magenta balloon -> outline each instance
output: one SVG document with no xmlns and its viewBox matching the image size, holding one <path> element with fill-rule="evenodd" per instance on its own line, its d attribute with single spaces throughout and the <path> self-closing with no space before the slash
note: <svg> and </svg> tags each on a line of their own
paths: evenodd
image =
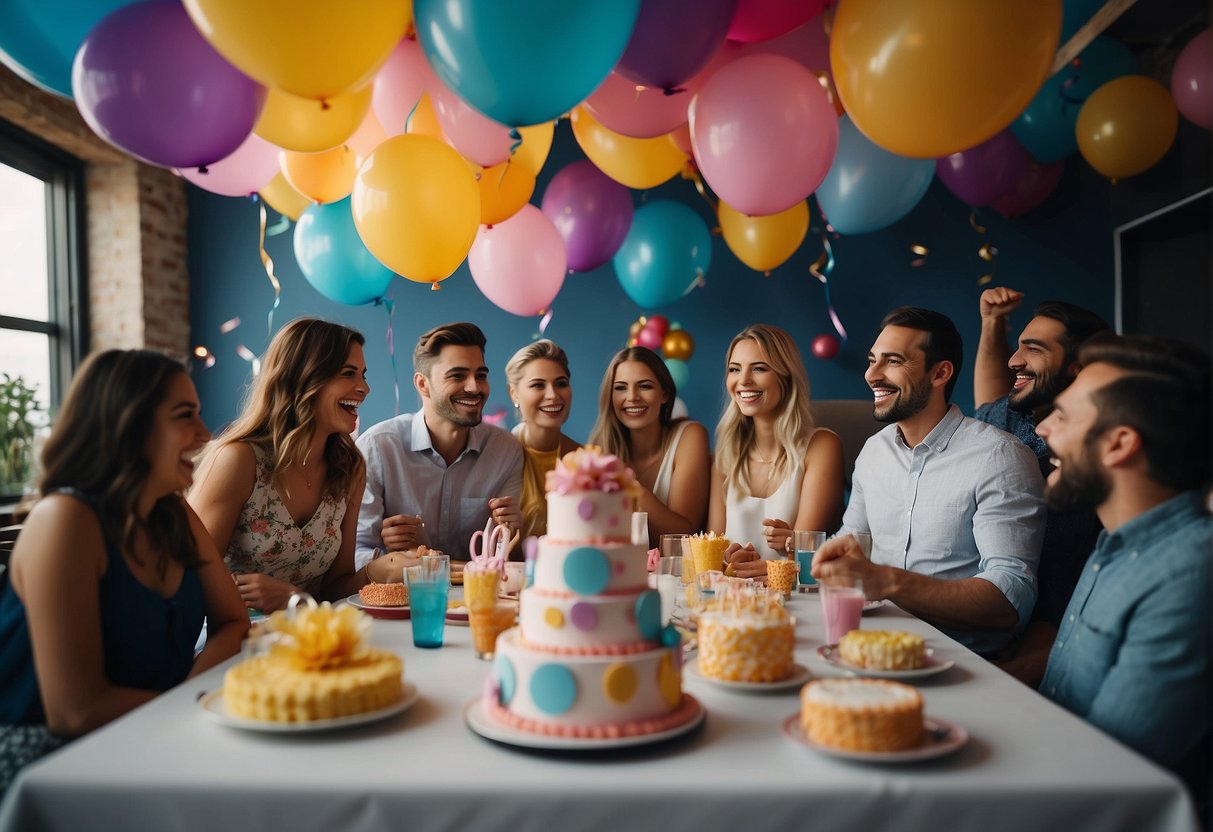
<svg viewBox="0 0 1213 832">
<path fill-rule="evenodd" d="M 485 168 L 504 162 L 509 157 L 511 147 L 516 141 L 510 137 L 510 128 L 495 121 L 472 108 L 434 76 L 431 88 L 431 96 L 438 121 L 448 142 L 467 159 Z"/>
<path fill-rule="evenodd" d="M 227 157 L 208 165 L 204 169 L 194 168 L 176 169 L 177 173 L 198 187 L 213 193 L 225 196 L 246 197 L 258 192 L 270 182 L 279 172 L 279 148 L 251 132 L 237 150 Z"/>
<path fill-rule="evenodd" d="M 628 45 L 614 70 L 639 84 L 668 90 L 683 84 L 706 66 L 711 57 L 724 42 L 734 10 L 736 0 L 644 0 Z"/>
<path fill-rule="evenodd" d="M 815 74 L 791 59 L 780 55 L 755 55 L 734 60 L 713 75 L 693 101 L 688 115 L 694 156 L 702 175 L 718 197 L 737 210 L 751 216 L 771 215 L 788 209 L 811 194 L 826 176 L 838 147 L 838 118 Z"/>
<path fill-rule="evenodd" d="M 536 206 L 528 204 L 512 217 L 491 227 L 481 225 L 468 256 L 468 265 L 474 281 L 486 298 L 505 311 L 522 316 L 536 315 L 548 309 L 562 286 L 568 268 L 563 242 L 555 227 Z"/>
<path fill-rule="evenodd" d="M 662 340 L 669 331 L 670 321 L 665 315 L 656 314 L 649 317 L 645 327 L 651 329 L 659 335 Z"/>
<path fill-rule="evenodd" d="M 660 353 L 663 342 L 663 335 L 651 326 L 646 324 L 635 336 L 637 345 Z"/>
<path fill-rule="evenodd" d="M 823 333 L 814 337 L 811 343 L 811 350 L 813 355 L 818 359 L 827 360 L 835 358 L 840 353 L 841 345 L 838 339 L 833 334 Z"/>
<path fill-rule="evenodd" d="M 768 40 L 784 34 L 802 25 L 811 18 L 821 13 L 825 7 L 827 0 L 739 0 L 728 30 L 728 38 L 735 41 L 748 42 Z"/>
<path fill-rule="evenodd" d="M 936 163 L 936 175 L 957 197 L 970 206 L 984 206 L 1011 190 L 1033 165 L 1030 155 L 1016 139 L 1010 130 L 1006 129 L 980 145 L 938 159 Z"/>
<path fill-rule="evenodd" d="M 1210 29 L 1206 29 L 1191 40 L 1181 52 L 1176 62 L 1171 79 L 1171 91 L 1177 107 L 1184 116 L 1196 124 L 1206 129 L 1213 129 L 1213 41 Z"/>
<path fill-rule="evenodd" d="M 1057 186 L 1063 172 L 1064 162 L 1058 161 L 1047 164 L 1032 164 L 1013 187 L 1008 191 L 991 201 L 990 206 L 1006 218 L 1013 218 L 1029 212 L 1045 201 Z"/>
<path fill-rule="evenodd" d="M 265 89 L 227 63 L 200 34 L 179 1 L 155 0 L 120 8 L 101 20 L 87 35 L 74 61 L 72 79 L 74 99 L 87 124 L 103 139 L 126 152 L 150 163 L 166 167 L 185 168 L 207 165 L 233 154 L 250 134 L 265 101 Z"/>
<path fill-rule="evenodd" d="M 630 190 L 610 178 L 589 161 L 584 160 L 572 163 L 557 173 L 547 186 L 541 203 L 543 212 L 553 224 L 562 238 L 567 255 L 569 269 L 576 271 L 590 271 L 608 262 L 619 249 L 631 226 L 634 211 Z"/>
<path fill-rule="evenodd" d="M 818 15 L 803 25 L 771 40 L 741 44 L 739 48 L 740 57 L 756 54 L 780 54 L 793 59 L 807 68 L 816 72 L 824 72 L 832 78 L 829 54 L 829 39 L 824 15 Z"/>
<path fill-rule="evenodd" d="M 389 137 L 405 133 L 408 118 L 422 97 L 433 85 L 436 79 L 417 41 L 404 38 L 395 48 L 375 78 L 372 99 L 372 109 Z"/>
</svg>

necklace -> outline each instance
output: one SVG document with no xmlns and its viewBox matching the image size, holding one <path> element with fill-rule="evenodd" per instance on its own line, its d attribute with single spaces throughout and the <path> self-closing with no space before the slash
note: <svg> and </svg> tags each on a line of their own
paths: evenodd
<svg viewBox="0 0 1213 832">
<path fill-rule="evenodd" d="M 752 450 L 749 456 L 751 460 L 761 463 L 766 467 L 767 472 L 765 480 L 763 484 L 764 488 L 769 485 L 772 479 L 774 471 L 774 459 L 770 460 L 764 459 Z M 751 476 L 751 487 L 755 484 Z"/>
</svg>

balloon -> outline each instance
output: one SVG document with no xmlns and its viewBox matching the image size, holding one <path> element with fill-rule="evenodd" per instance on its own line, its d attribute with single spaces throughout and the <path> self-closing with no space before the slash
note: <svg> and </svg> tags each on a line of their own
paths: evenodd
<svg viewBox="0 0 1213 832">
<path fill-rule="evenodd" d="M 676 420 L 679 419 L 689 418 L 689 410 L 684 400 L 680 397 L 676 397 L 671 412 L 671 418 Z"/>
<path fill-rule="evenodd" d="M 1138 66 L 1132 52 L 1120 42 L 1108 37 L 1098 37 L 1080 53 L 1077 67 L 1073 62 L 1046 80 L 1029 105 L 1011 125 L 1012 133 L 1035 160 L 1042 162 L 1051 162 L 1066 158 L 1077 151 L 1075 128 L 1078 112 L 1087 97 L 1106 82 L 1117 77 L 1138 73 Z"/>
<path fill-rule="evenodd" d="M 486 3 L 479 0 L 413 0 L 417 34 L 428 59 L 438 78 L 472 107 L 496 121 L 511 126 L 536 124 L 557 119 L 588 96 L 603 80 L 622 55 L 639 13 L 640 0 L 612 0 L 608 2 L 570 3 L 565 0 L 530 0 L 526 3 Z"/>
<path fill-rule="evenodd" d="M 1076 133 L 1080 152 L 1090 165 L 1110 179 L 1119 179 L 1135 175 L 1150 168 L 1164 157 L 1174 141 L 1178 126 L 1178 114 L 1175 103 L 1167 89 L 1157 82 L 1144 76 L 1125 76 L 1110 81 L 1092 94 L 1080 110 L 1076 125 Z"/>
<path fill-rule="evenodd" d="M 431 94 L 439 124 L 449 143 L 467 159 L 480 165 L 487 167 L 503 162 L 508 158 L 514 141 L 510 134 L 510 128 L 480 114 L 442 84 L 436 81 Z"/>
<path fill-rule="evenodd" d="M 688 80 L 706 66 L 711 57 L 724 42 L 734 10 L 735 0 L 660 0 L 642 4 L 630 39 L 614 70 L 636 83 L 669 91 Z"/>
<path fill-rule="evenodd" d="M 938 160 L 936 164 L 936 174 L 952 193 L 970 206 L 983 206 L 1010 190 L 1031 167 L 1032 159 L 1009 130 L 1004 130 L 980 145 Z"/>
<path fill-rule="evenodd" d="M 274 89 L 269 90 L 265 106 L 254 129 L 257 135 L 283 149 L 304 152 L 316 152 L 332 148 L 345 142 L 358 128 L 369 111 L 372 93 L 371 85 L 367 85 L 329 98 L 324 103 L 308 98 L 302 98 Z"/>
<path fill-rule="evenodd" d="M 785 34 L 771 40 L 743 44 L 738 47 L 736 58 L 756 54 L 780 54 L 792 59 L 814 72 L 827 94 L 838 115 L 842 115 L 844 110 L 838 96 L 830 67 L 828 25 L 825 14 L 820 14 L 804 24 Z"/>
<path fill-rule="evenodd" d="M 265 90 L 230 66 L 199 34 L 177 1 L 155 0 L 121 8 L 105 17 L 89 32 L 75 59 L 72 80 L 77 106 L 90 128 L 110 144 L 152 164 L 177 168 L 200 167 L 223 159 L 237 150 L 251 131 L 265 101 Z"/>
<path fill-rule="evenodd" d="M 283 173 L 278 173 L 271 181 L 258 192 L 260 197 L 272 208 L 292 220 L 297 221 L 308 206 L 313 204 L 311 200 L 296 191 L 287 181 Z"/>
<path fill-rule="evenodd" d="M 646 324 L 635 336 L 636 345 L 655 351 L 661 348 L 662 342 L 662 336 L 653 328 Z"/>
<path fill-rule="evenodd" d="M 728 33 L 729 39 L 742 42 L 763 41 L 782 35 L 800 26 L 813 17 L 821 13 L 826 4 L 826 0 L 739 0 Z"/>
<path fill-rule="evenodd" d="M 386 132 L 378 120 L 373 110 L 368 110 L 361 123 L 352 135 L 344 142 L 355 154 L 356 164 L 360 165 L 371 152 L 388 137 Z"/>
<path fill-rule="evenodd" d="M 825 179 L 816 191 L 818 203 L 829 224 L 840 234 L 862 234 L 885 228 L 905 216 L 921 201 L 935 175 L 935 164 L 932 160 L 907 158 L 890 153 L 877 145 L 861 133 L 848 116 L 839 119 L 839 145 L 834 161 Z"/>
<path fill-rule="evenodd" d="M 391 137 L 372 152 L 357 173 L 353 191 L 352 213 L 360 236 L 367 248 L 386 266 L 407 279 L 429 284 L 446 278 L 460 265 L 471 247 L 479 224 L 479 194 L 476 182 L 467 162 L 442 141 L 421 134 Z"/>
<path fill-rule="evenodd" d="M 817 358 L 824 360 L 828 360 L 835 357 L 839 354 L 841 347 L 839 340 L 833 335 L 828 333 L 823 333 L 815 336 L 811 343 L 811 350 L 813 355 Z"/>
<path fill-rule="evenodd" d="M 1171 91 L 1179 112 L 1196 124 L 1206 129 L 1213 129 L 1213 40 L 1210 29 L 1206 29 L 1191 40 L 1181 52 L 1175 64 L 1171 78 Z"/>
<path fill-rule="evenodd" d="M 670 142 L 689 157 L 692 155 L 693 151 L 689 126 L 685 124 L 666 136 Z"/>
<path fill-rule="evenodd" d="M 688 113 L 695 159 L 706 181 L 723 201 L 742 213 L 759 216 L 780 213 L 806 198 L 823 180 L 835 155 L 838 139 L 837 117 L 815 75 L 794 61 L 780 55 L 754 55 L 736 60 L 714 74 L 692 102 Z"/>
<path fill-rule="evenodd" d="M 652 138 L 665 135 L 687 123 L 687 109 L 694 94 L 692 89 L 667 95 L 657 87 L 641 87 L 617 72 L 612 72 L 595 92 L 584 102 L 584 107 L 604 127 L 621 135 L 636 138 Z"/>
<path fill-rule="evenodd" d="M 620 247 L 632 223 L 633 213 L 632 197 L 628 189 L 608 177 L 589 161 L 579 161 L 566 166 L 552 178 L 543 196 L 541 207 L 561 235 L 567 252 L 569 268 L 574 271 L 589 271 L 606 263 Z"/>
<path fill-rule="evenodd" d="M 547 217 L 536 206 L 526 205 L 514 216 L 491 228 L 480 227 L 468 257 L 469 269 L 477 286 L 490 301 L 507 312 L 522 316 L 539 315 L 549 308 L 564 282 L 567 266 L 563 243 L 558 232 Z"/>
<path fill-rule="evenodd" d="M 258 0 L 182 0 L 200 32 L 235 67 L 265 85 L 304 98 L 327 99 L 370 81 L 404 34 L 409 21 L 408 3 L 375 0 Z"/>
<path fill-rule="evenodd" d="M 373 84 L 372 106 L 380 122 L 391 136 L 406 133 L 406 123 L 410 113 L 417 107 L 420 100 L 433 85 L 435 80 L 419 44 L 414 40 L 405 38 L 398 43 L 377 75 Z"/>
<path fill-rule="evenodd" d="M 669 330 L 670 325 L 667 316 L 656 314 L 649 317 L 646 326 L 658 334 L 660 340 L 664 336 Z M 660 342 L 657 348 L 654 349 L 660 349 Z"/>
<path fill-rule="evenodd" d="M 345 144 L 331 149 L 315 153 L 301 153 L 293 151 L 281 151 L 279 161 L 282 172 L 290 186 L 314 202 L 323 203 L 333 203 L 348 197 L 352 189 L 357 168 L 354 154 Z"/>
<path fill-rule="evenodd" d="M 535 176 L 526 166 L 509 161 L 484 169 L 479 176 L 478 183 L 480 198 L 480 224 L 488 226 L 498 224 L 515 215 L 530 200 L 535 188 Z"/>
<path fill-rule="evenodd" d="M 407 123 L 407 133 L 424 135 L 447 142 L 432 106 L 431 100 L 428 94 L 423 94 L 416 107 L 408 118 Z"/>
<path fill-rule="evenodd" d="M 680 173 L 688 159 L 665 137 L 638 139 L 617 134 L 601 125 L 581 106 L 572 112 L 571 119 L 575 139 L 588 158 L 601 170 L 613 179 L 631 188 L 644 189 L 655 187 Z"/>
<path fill-rule="evenodd" d="M 659 307 L 673 302 L 688 293 L 707 272 L 711 258 L 711 236 L 703 219 L 688 205 L 666 200 L 656 200 L 636 209 L 630 231 L 612 260 L 618 279 L 630 298 L 640 307 Z"/>
<path fill-rule="evenodd" d="M 667 359 L 676 359 L 685 361 L 691 358 L 694 351 L 694 341 L 690 333 L 683 329 L 671 329 L 666 334 L 662 342 L 662 351 Z"/>
<path fill-rule="evenodd" d="M 690 372 L 689 367 L 683 360 L 671 358 L 667 358 L 665 361 L 666 366 L 670 373 L 675 385 L 676 391 L 682 391 L 689 384 L 690 378 Z"/>
<path fill-rule="evenodd" d="M 1047 76 L 1058 46 L 1061 21 L 1061 0 L 847 0 L 836 8 L 831 34 L 831 65 L 841 101 L 857 127 L 876 144 L 898 155 L 920 158 L 937 158 L 978 145 L 1008 126 L 1025 108 Z"/>
<path fill-rule="evenodd" d="M 754 217 L 739 213 L 722 201 L 718 204 L 718 216 L 724 239 L 731 251 L 745 264 L 756 271 L 769 272 L 783 263 L 797 250 L 807 234 L 809 223 L 808 203 L 803 200 L 785 211 L 773 215 Z"/>
<path fill-rule="evenodd" d="M 992 201 L 989 205 L 1006 218 L 1014 218 L 1032 210 L 1043 202 L 1053 192 L 1061 177 L 1065 164 L 1059 161 L 1046 164 L 1033 164 L 1020 178 L 1013 188 Z"/>
<path fill-rule="evenodd" d="M 117 9 L 130 4 L 132 0 L 6 0 L 0 4 L 0 61 L 21 77 L 47 91 L 68 98 L 72 97 L 72 62 L 86 35 L 100 19 Z"/>
<path fill-rule="evenodd" d="M 520 145 L 515 151 L 511 163 L 526 166 L 536 177 L 547 161 L 553 140 L 555 125 L 553 121 L 519 128 L 522 139 Z"/>
<path fill-rule="evenodd" d="M 279 174 L 278 148 L 251 132 L 244 142 L 229 156 L 208 165 L 203 172 L 197 168 L 180 169 L 176 172 L 191 183 L 207 191 L 225 196 L 247 197 L 266 187 Z"/>
<path fill-rule="evenodd" d="M 382 297 L 389 287 L 394 275 L 370 253 L 360 239 L 351 214 L 350 200 L 346 198 L 330 205 L 311 205 L 303 213 L 294 231 L 294 252 L 300 269 L 310 284 L 324 296 L 339 303 L 354 305 L 370 303 Z"/>
</svg>

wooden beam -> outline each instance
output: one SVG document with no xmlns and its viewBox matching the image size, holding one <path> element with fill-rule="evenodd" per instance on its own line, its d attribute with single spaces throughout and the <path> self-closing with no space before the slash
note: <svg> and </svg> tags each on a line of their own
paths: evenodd
<svg viewBox="0 0 1213 832">
<path fill-rule="evenodd" d="M 1059 48 L 1050 71 L 1050 76 L 1055 74 L 1071 62 L 1099 35 L 1136 2 L 1136 0 L 1107 0 L 1103 6 Z"/>
</svg>

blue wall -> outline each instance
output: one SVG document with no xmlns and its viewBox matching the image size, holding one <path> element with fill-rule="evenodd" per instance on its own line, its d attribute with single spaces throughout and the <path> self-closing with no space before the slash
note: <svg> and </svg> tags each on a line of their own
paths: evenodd
<svg viewBox="0 0 1213 832">
<path fill-rule="evenodd" d="M 1210 185 L 1208 133 L 1181 120 L 1180 137 L 1164 161 L 1144 175 L 1113 186 L 1074 156 L 1055 194 L 1028 216 L 1008 222 L 987 209 L 977 213 L 985 235 L 970 226 L 969 210 L 936 181 L 920 205 L 900 222 L 882 232 L 833 240 L 837 264 L 831 278 L 832 300 L 851 337 L 839 357 L 825 362 L 812 357 L 808 347 L 815 334 L 832 331 L 820 285 L 807 271 L 823 247 L 813 232 L 790 261 L 766 277 L 740 264 L 717 235 L 705 286 L 664 309 L 641 310 L 622 292 L 610 263 L 592 272 L 568 275 L 545 334 L 565 347 L 571 358 L 575 399 L 567 433 L 583 441 L 595 420 L 599 384 L 610 355 L 625 344 L 629 325 L 641 314 L 660 312 L 681 323 L 696 340 L 689 386 L 681 394 L 693 416 L 713 429 L 723 402 L 723 353 L 733 335 L 749 322 L 771 322 L 792 331 L 805 354 L 814 398 L 868 398 L 862 374 L 878 322 L 887 310 L 905 303 L 933 308 L 952 316 L 965 339 L 967 363 L 953 398 L 968 412 L 972 411 L 971 363 L 979 329 L 977 280 L 991 269 L 976 253 L 984 242 L 998 247 L 993 285 L 1008 285 L 1027 292 L 1026 305 L 1011 322 L 1015 332 L 1030 318 L 1030 306 L 1047 297 L 1076 302 L 1112 319 L 1114 304 L 1113 230 L 1117 226 Z M 266 319 L 274 294 L 258 255 L 258 205 L 252 201 L 218 197 L 189 186 L 192 339 L 217 355 L 215 366 L 194 371 L 207 422 L 214 429 L 232 419 L 250 377 L 250 365 L 235 353 L 240 344 L 260 355 L 268 344 Z M 476 289 L 465 264 L 437 290 L 401 279 L 389 293 L 396 301 L 394 330 L 401 413 L 419 406 L 411 380 L 411 350 L 420 333 L 441 322 L 470 319 L 486 331 L 492 388 L 487 413 L 510 407 L 502 368 L 510 356 L 537 334 L 539 318 L 518 318 L 495 307 Z M 371 395 L 362 411 L 363 428 L 394 415 L 393 373 L 386 341 L 387 313 L 383 307 L 346 307 L 315 293 L 297 268 L 288 231 L 265 242 L 282 285 L 281 304 L 274 314 L 274 327 L 301 315 L 321 316 L 359 329 L 366 335 Z M 563 121 L 532 201 L 538 204 L 548 180 L 567 163 L 584 157 Z M 672 198 L 693 205 L 713 227 L 710 211 L 689 182 L 677 179 L 649 192 L 635 192 L 635 200 Z M 913 267 L 912 243 L 929 248 L 925 266 Z M 219 325 L 238 316 L 242 324 L 230 333 L 220 334 Z"/>
</svg>

